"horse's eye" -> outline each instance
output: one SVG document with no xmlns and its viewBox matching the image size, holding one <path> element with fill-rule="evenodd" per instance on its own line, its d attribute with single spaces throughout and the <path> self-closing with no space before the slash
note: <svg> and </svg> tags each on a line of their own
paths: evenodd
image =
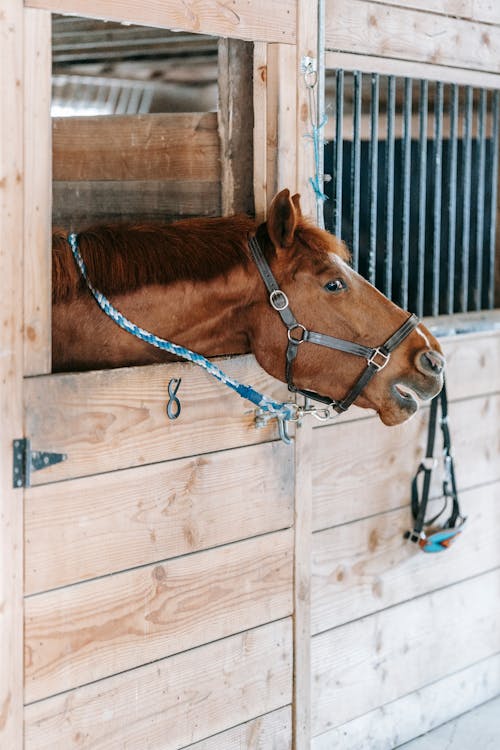
<svg viewBox="0 0 500 750">
<path fill-rule="evenodd" d="M 342 279 L 338 278 L 333 280 L 328 281 L 324 286 L 324 289 L 328 292 L 333 293 L 337 293 L 342 291 L 347 288 L 345 283 Z"/>
</svg>

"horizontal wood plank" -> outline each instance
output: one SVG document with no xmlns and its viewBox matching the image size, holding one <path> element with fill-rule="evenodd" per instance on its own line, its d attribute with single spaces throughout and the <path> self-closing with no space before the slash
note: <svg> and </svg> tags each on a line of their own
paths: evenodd
<svg viewBox="0 0 500 750">
<path fill-rule="evenodd" d="M 468 68 L 500 73 L 500 60 L 496 51 L 500 48 L 500 28 L 492 25 L 469 21 L 444 15 L 429 15 L 416 10 L 357 0 L 329 0 L 326 4 L 326 48 L 332 50 L 446 65 L 451 67 Z"/>
<path fill-rule="evenodd" d="M 111 116 L 107 117 L 75 117 L 55 118 L 53 122 L 53 179 L 57 181 L 132 180 L 190 180 L 216 182 L 220 180 L 220 150 L 218 130 L 217 113 L 170 114 L 163 114 Z"/>
<path fill-rule="evenodd" d="M 281 532 L 148 566 L 27 598 L 25 602 L 25 701 L 31 702 L 108 676 L 289 615 L 293 610 L 293 541 L 291 529 Z"/>
<path fill-rule="evenodd" d="M 276 442 L 105 474 L 97 480 L 93 477 L 27 489 L 25 501 L 25 593 L 30 594 L 192 552 L 220 545 L 291 526 L 293 521 L 293 454 L 283 442 Z"/>
<path fill-rule="evenodd" d="M 260 429 L 255 427 L 255 407 L 196 366 L 182 362 L 163 365 L 45 376 L 27 379 L 25 383 L 25 414 L 26 436 L 31 438 L 33 449 L 61 452 L 69 455 L 66 461 L 33 474 L 31 483 L 36 484 L 92 474 L 269 441 L 278 437 L 277 425 L 271 423 Z M 217 360 L 227 374 L 279 400 L 288 400 L 287 387 L 269 376 L 258 366 L 252 356 Z M 172 378 L 183 378 L 177 394 L 182 406 L 180 417 L 173 422 L 167 416 L 168 384 Z"/>
<path fill-rule="evenodd" d="M 296 5 L 294 0 L 274 0 L 271 4 L 265 0 L 233 0 L 232 5 L 208 3 L 203 0 L 190 0 L 189 4 L 180 3 L 176 0 L 144 0 L 139 5 L 133 0 L 50 0 L 25 0 L 25 6 L 47 9 L 54 12 L 157 27 L 168 28 L 175 31 L 183 31 L 250 40 L 294 44 L 296 39 Z"/>
<path fill-rule="evenodd" d="M 460 500 L 462 512 L 468 519 L 462 534 L 454 546 L 443 555 L 423 554 L 417 546 L 405 540 L 402 535 L 412 525 L 409 507 L 313 534 L 312 565 L 312 630 L 316 634 L 344 623 L 500 566 L 500 546 L 497 539 L 500 526 L 500 481 L 461 493 Z M 429 508 L 429 515 L 439 510 L 441 503 L 437 500 L 436 505 Z"/>
<path fill-rule="evenodd" d="M 54 226 L 62 226 L 68 231 L 80 231 L 83 227 L 98 223 L 158 221 L 167 222 L 178 219 L 200 216 L 212 217 L 221 215 L 221 187 L 219 182 L 173 181 L 145 181 L 141 180 L 105 181 L 83 182 L 54 182 L 52 187 L 53 195 L 53 208 L 52 221 Z"/>
<path fill-rule="evenodd" d="M 500 88 L 500 74 L 423 62 L 411 61 L 372 55 L 345 52 L 327 51 L 325 55 L 325 64 L 328 71 L 339 68 L 349 71 L 357 70 L 367 73 L 378 73 L 382 75 L 390 75 L 450 83 L 490 88 Z M 333 138 L 333 123 L 327 124 L 331 133 Z M 350 135 L 348 130 L 344 134 L 344 139 L 349 139 Z M 412 127 L 412 131 L 416 133 L 416 128 Z"/>
<path fill-rule="evenodd" d="M 313 469 L 313 529 L 316 531 L 407 505 L 410 501 L 411 481 L 425 453 L 429 409 L 425 408 L 406 424 L 388 429 L 377 419 L 333 425 L 314 431 Z M 452 402 L 449 411 L 451 435 L 455 453 L 457 481 L 460 490 L 500 479 L 500 434 L 498 428 L 500 421 L 500 394 Z M 441 437 L 437 435 L 436 455 Z"/>
<path fill-rule="evenodd" d="M 321 734 L 354 718 L 495 654 L 500 651 L 500 575 L 497 569 L 489 573 L 413 600 L 315 636 L 312 641 L 312 676 L 313 735 Z"/>
<path fill-rule="evenodd" d="M 450 16 L 464 18 L 464 19 L 500 25 L 500 8 L 494 0 L 372 0 L 372 2 L 422 11 L 431 14 L 435 13 Z M 429 23 L 433 20 L 431 15 Z"/>
<path fill-rule="evenodd" d="M 500 653 L 411 693 L 401 697 L 314 738 L 312 744 L 312 750 L 331 750 L 338 747 L 344 750 L 387 750 L 388 747 L 395 748 L 486 701 L 497 696 L 500 683 Z"/>
<path fill-rule="evenodd" d="M 292 621 L 288 618 L 157 662 L 28 706 L 25 711 L 25 750 L 70 750 L 85 747 L 94 750 L 115 750 L 119 748 L 147 748 L 151 750 L 176 750 L 206 737 L 287 705 L 291 703 L 292 669 Z"/>
<path fill-rule="evenodd" d="M 222 733 L 191 745 L 182 750 L 292 750 L 291 713 L 291 707 L 285 707 L 277 711 L 258 718 Z"/>
</svg>

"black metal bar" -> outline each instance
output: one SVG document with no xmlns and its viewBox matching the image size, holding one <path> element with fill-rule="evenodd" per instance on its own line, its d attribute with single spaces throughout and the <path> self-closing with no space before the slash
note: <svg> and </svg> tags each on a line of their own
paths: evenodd
<svg viewBox="0 0 500 750">
<path fill-rule="evenodd" d="M 403 151 L 402 180 L 403 201 L 402 234 L 401 277 L 401 306 L 406 309 L 408 305 L 409 254 L 410 218 L 411 165 L 412 94 L 413 88 L 413 80 L 406 77 L 404 89 L 403 118 Z"/>
<path fill-rule="evenodd" d="M 379 74 L 372 74 L 371 85 L 370 139 L 369 174 L 370 218 L 369 249 L 368 278 L 371 284 L 375 284 L 376 270 L 377 234 L 377 209 L 378 187 L 378 129 L 379 107 Z"/>
<path fill-rule="evenodd" d="M 358 271 L 359 265 L 359 229 L 360 207 L 360 183 L 361 141 L 360 137 L 361 119 L 362 72 L 356 70 L 353 75 L 354 77 L 354 98 L 353 121 L 353 142 L 352 165 L 352 261 L 354 269 Z"/>
<path fill-rule="evenodd" d="M 459 90 L 457 84 L 452 84 L 450 92 L 450 123 L 448 169 L 448 266 L 447 297 L 447 313 L 451 315 L 454 311 L 454 288 L 455 272 L 456 240 L 456 208 L 457 186 L 457 150 L 458 144 L 457 140 L 458 122 L 458 98 Z"/>
<path fill-rule="evenodd" d="M 396 80 L 394 76 L 388 76 L 387 84 L 388 88 L 387 111 L 386 167 L 385 184 L 386 182 L 386 215 L 385 219 L 386 225 L 385 252 L 384 285 L 384 292 L 388 297 L 392 299 L 392 279 L 393 257 L 393 237 L 394 189 L 395 138 L 395 104 Z"/>
<path fill-rule="evenodd" d="M 487 303 L 489 309 L 493 309 L 495 304 L 495 257 L 496 233 L 498 178 L 499 142 L 500 95 L 500 90 L 493 91 L 492 117 L 491 156 L 490 154 L 491 164 L 490 217 L 489 252 L 489 270 L 488 299 Z"/>
<path fill-rule="evenodd" d="M 443 120 L 443 82 L 436 82 L 436 88 L 434 122 L 434 151 L 433 155 L 434 173 L 433 230 L 433 273 L 432 296 L 432 315 L 437 316 L 439 312 L 440 268 L 441 234 L 441 213 L 442 191 L 442 142 Z"/>
<path fill-rule="evenodd" d="M 471 168 L 472 146 L 472 122 L 473 100 L 473 91 L 472 87 L 468 86 L 466 88 L 464 116 L 463 137 L 463 186 L 462 219 L 461 284 L 461 302 L 460 311 L 465 313 L 468 309 L 469 260 L 470 238 L 470 214 L 471 192 Z"/>
<path fill-rule="evenodd" d="M 485 130 L 487 98 L 487 93 L 485 89 L 481 89 L 479 100 L 478 116 L 477 147 L 478 181 L 476 195 L 476 227 L 475 248 L 476 254 L 475 261 L 475 269 L 474 292 L 473 296 L 475 309 L 480 311 L 481 307 L 483 280 L 483 265 L 484 215 L 485 177 L 485 159 L 486 153 Z"/>
<path fill-rule="evenodd" d="M 335 191 L 334 196 L 334 234 L 340 238 L 342 234 L 342 187 L 343 165 L 343 123 L 344 101 L 344 70 L 337 70 L 336 77 L 336 107 L 335 111 L 336 119 L 336 127 L 334 157 L 334 177 L 335 181 L 334 186 Z"/>
<path fill-rule="evenodd" d="M 420 108 L 419 119 L 419 186 L 418 231 L 418 268 L 417 305 L 417 313 L 420 318 L 424 315 L 424 286 L 425 254 L 426 228 L 426 209 L 427 187 L 427 132 L 428 110 L 428 80 L 420 80 L 420 99 L 419 104 Z"/>
</svg>

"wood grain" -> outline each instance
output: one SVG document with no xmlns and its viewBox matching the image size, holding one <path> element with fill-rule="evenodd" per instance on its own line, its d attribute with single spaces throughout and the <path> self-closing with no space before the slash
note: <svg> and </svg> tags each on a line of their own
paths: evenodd
<svg viewBox="0 0 500 750">
<path fill-rule="evenodd" d="M 463 532 L 455 545 L 444 555 L 423 555 L 419 548 L 403 539 L 403 534 L 411 525 L 411 515 L 408 507 L 313 534 L 312 555 L 312 633 L 321 632 L 380 610 L 500 566 L 500 549 L 498 543 L 498 530 L 500 526 L 500 481 L 460 493 L 461 510 L 468 519 Z M 429 516 L 438 512 L 442 504 L 438 501 L 429 508 Z"/>
<path fill-rule="evenodd" d="M 154 663 L 26 707 L 26 750 L 67 750 L 85 748 L 95 750 L 115 750 L 120 747 L 145 748 L 152 750 L 176 750 L 216 733 L 287 705 L 291 703 L 292 665 L 292 627 L 288 618 Z"/>
<path fill-rule="evenodd" d="M 29 258 L 24 268 L 24 375 L 45 374 L 51 372 L 51 124 L 50 115 L 51 93 L 51 15 L 45 11 L 26 9 L 24 13 L 25 43 L 24 80 L 24 156 L 25 168 L 24 191 L 24 234 L 26 245 L 29 249 Z"/>
<path fill-rule="evenodd" d="M 267 45 L 257 41 L 254 45 L 253 64 L 253 105 L 254 121 L 253 144 L 253 188 L 256 220 L 260 222 L 265 220 L 267 208 Z"/>
<path fill-rule="evenodd" d="M 23 616 L 21 583 L 23 563 L 22 539 L 23 505 L 23 489 L 13 489 L 12 480 L 13 440 L 22 436 L 23 340 L 23 266 L 24 249 L 23 228 L 23 38 L 23 5 L 21 0 L 0 0 L 0 90 L 2 94 L 2 104 L 0 108 L 0 276 L 2 287 L 0 310 L 0 410 L 1 418 L 0 441 L 0 733 L 0 746 L 13 750 L 20 750 L 23 746 L 22 717 L 22 620 Z"/>
<path fill-rule="evenodd" d="M 334 70 L 338 68 L 346 70 L 357 70 L 368 73 L 378 73 L 382 75 L 391 75 L 451 83 L 481 87 L 500 88 L 500 75 L 477 70 L 453 67 L 424 62 L 407 61 L 393 58 L 347 52 L 327 51 L 325 57 L 326 70 Z M 333 126 L 330 122 L 331 131 L 333 134 Z"/>
<path fill-rule="evenodd" d="M 253 44 L 238 40 L 220 39 L 218 47 L 218 83 L 219 101 L 218 118 L 220 142 L 220 157 L 222 192 L 222 214 L 226 216 L 242 213 L 253 215 L 254 211 L 253 188 L 253 117 L 249 104 L 253 99 Z M 264 149 L 264 143 L 256 143 L 257 148 Z"/>
<path fill-rule="evenodd" d="M 297 131 L 296 114 L 296 89 L 297 83 L 296 74 L 296 50 L 290 46 L 281 44 L 270 44 L 267 50 L 267 126 L 267 174 L 266 181 L 268 206 L 277 191 L 287 187 L 293 192 L 297 183 L 296 155 L 296 135 Z"/>
<path fill-rule="evenodd" d="M 147 663 L 291 614 L 293 610 L 293 539 L 291 531 L 287 530 L 140 568 L 27 598 L 25 602 L 25 701 L 31 702 Z"/>
<path fill-rule="evenodd" d="M 327 49 L 445 65 L 451 67 L 468 68 L 500 73 L 500 61 L 497 52 L 500 46 L 500 27 L 441 15 L 430 15 L 415 10 L 356 0 L 329 0 L 326 4 L 326 45 Z"/>
<path fill-rule="evenodd" d="M 26 434 L 32 439 L 33 448 L 68 453 L 68 461 L 33 474 L 33 484 L 87 475 L 268 441 L 277 437 L 278 430 L 274 423 L 260 429 L 255 428 L 254 406 L 194 365 L 182 363 L 48 376 L 27 379 L 25 405 Z M 280 400 L 288 400 L 287 387 L 263 372 L 251 356 L 219 360 L 220 366 L 230 375 Z M 177 395 L 183 408 L 180 417 L 173 422 L 166 416 L 167 386 L 171 378 L 183 378 Z"/>
<path fill-rule="evenodd" d="M 295 505 L 294 534 L 294 691 L 293 714 L 294 748 L 309 748 L 311 739 L 311 591 L 312 491 L 311 471 L 313 440 L 312 424 L 308 421 L 297 430 L 295 441 Z"/>
<path fill-rule="evenodd" d="M 164 222 L 197 216 L 221 216 L 221 190 L 219 181 L 214 182 L 143 180 L 110 181 L 102 180 L 85 182 L 53 182 L 53 224 L 69 230 L 79 231 L 85 226 L 97 223 L 129 221 L 157 221 Z"/>
<path fill-rule="evenodd" d="M 93 477 L 31 488 L 26 492 L 25 511 L 25 593 L 30 594 L 242 539 L 288 527 L 293 524 L 293 456 L 289 446 L 276 442 L 105 474 L 97 480 Z"/>
<path fill-rule="evenodd" d="M 500 682 L 500 655 L 495 655 L 408 694 L 322 734 L 313 739 L 312 750 L 330 750 L 339 746 L 344 750 L 384 750 L 388 747 L 395 748 L 488 700 L 497 696 Z"/>
<path fill-rule="evenodd" d="M 409 422 L 388 430 L 376 419 L 339 424 L 315 431 L 313 455 L 313 529 L 316 531 L 407 505 L 410 501 L 410 482 L 425 453 L 428 413 L 427 407 Z M 449 411 L 453 445 L 455 451 L 457 480 L 460 490 L 498 480 L 500 476 L 500 437 L 498 426 L 500 419 L 500 395 L 491 395 L 451 403 Z"/>
<path fill-rule="evenodd" d="M 272 713 L 265 715 L 222 733 L 191 745 L 182 750 L 235 750 L 239 748 L 243 750 L 292 750 L 291 713 L 291 707 L 285 707 Z"/>
<path fill-rule="evenodd" d="M 231 5 L 207 3 L 202 0 L 191 0 L 181 3 L 176 0 L 145 0 L 139 5 L 133 0 L 25 0 L 25 6 L 45 9 L 54 12 L 150 26 L 167 28 L 177 31 L 185 31 L 241 39 L 294 44 L 296 36 L 296 13 L 294 0 L 273 0 L 272 4 L 264 0 L 234 0 Z"/>
<path fill-rule="evenodd" d="M 313 707 L 313 734 L 320 734 L 411 692 L 500 652 L 500 579 L 498 569 L 484 575 L 446 588 L 315 636 L 312 643 Z"/>
<path fill-rule="evenodd" d="M 130 115 L 101 117 L 77 117 L 55 118 L 53 122 L 53 178 L 58 181 L 129 180 L 189 180 L 214 182 L 220 179 L 220 151 L 217 127 L 217 113 L 167 114 Z"/>
<path fill-rule="evenodd" d="M 477 21 L 500 25 L 500 9 L 494 1 L 490 0 L 372 0 L 373 2 L 422 11 L 430 15 L 435 13 Z M 434 21 L 431 15 L 429 19 L 429 25 Z"/>
</svg>

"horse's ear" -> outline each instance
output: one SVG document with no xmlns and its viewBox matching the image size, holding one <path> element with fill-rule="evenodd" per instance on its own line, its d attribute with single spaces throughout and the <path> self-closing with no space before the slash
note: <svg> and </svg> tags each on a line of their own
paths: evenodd
<svg viewBox="0 0 500 750">
<path fill-rule="evenodd" d="M 288 248 L 293 244 L 294 234 L 297 225 L 297 221 L 300 216 L 300 206 L 297 213 L 298 196 L 290 197 L 290 190 L 284 189 L 275 196 L 270 206 L 267 221 L 267 227 L 270 238 L 276 248 Z"/>
<path fill-rule="evenodd" d="M 292 202 L 294 206 L 296 213 L 298 217 L 302 217 L 302 213 L 300 205 L 300 195 L 301 194 L 297 193 L 296 194 L 292 196 Z"/>
</svg>

